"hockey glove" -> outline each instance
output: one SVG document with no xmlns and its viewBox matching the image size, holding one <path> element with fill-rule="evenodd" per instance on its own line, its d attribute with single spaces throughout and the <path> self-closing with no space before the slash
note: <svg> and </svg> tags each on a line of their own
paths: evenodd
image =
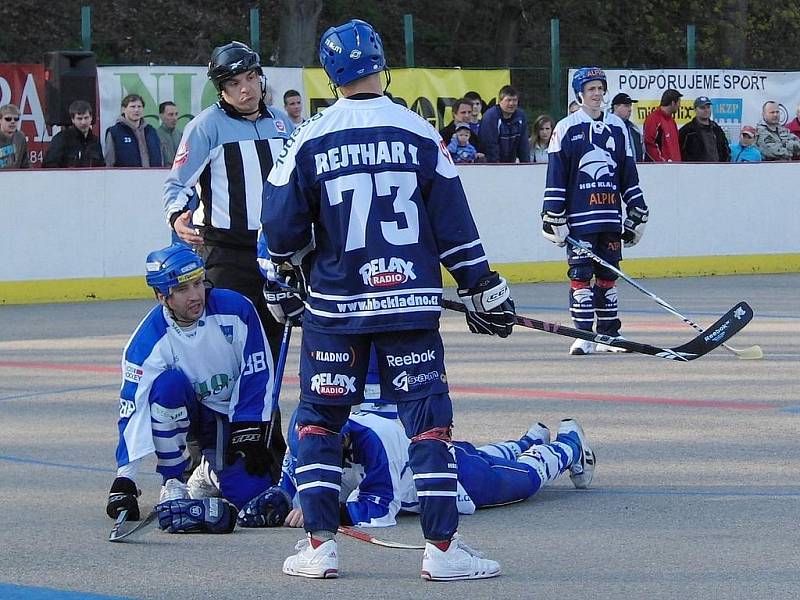
<svg viewBox="0 0 800 600">
<path fill-rule="evenodd" d="M 567 222 L 567 218 L 564 211 L 560 213 L 555 213 L 548 211 L 542 212 L 542 233 L 545 238 L 550 241 L 561 247 L 565 246 L 566 242 L 566 238 L 570 232 Z"/>
<path fill-rule="evenodd" d="M 260 477 L 265 475 L 271 462 L 271 455 L 266 445 L 266 429 L 269 423 L 259 422 L 232 422 L 230 439 L 226 453 L 226 464 L 231 465 L 240 457 L 244 458 L 245 468 L 248 474 Z"/>
<path fill-rule="evenodd" d="M 506 280 L 496 272 L 491 271 L 488 275 L 484 276 L 475 287 L 468 289 L 459 289 L 458 294 L 467 309 L 465 316 L 470 331 L 474 333 L 494 335 L 504 338 L 511 334 L 515 319 L 515 309 Z"/>
<path fill-rule="evenodd" d="M 637 244 L 640 240 L 643 234 L 647 224 L 650 211 L 646 208 L 642 209 L 638 207 L 633 207 L 628 210 L 628 215 L 624 222 L 624 231 L 622 237 L 625 247 L 631 247 Z"/>
<path fill-rule="evenodd" d="M 292 326 L 300 326 L 305 308 L 304 302 L 305 290 L 305 280 L 302 270 L 298 267 L 285 271 L 279 270 L 270 274 L 271 276 L 264 285 L 263 292 L 269 311 L 278 322 L 283 324 L 289 321 Z"/>
<path fill-rule="evenodd" d="M 292 501 L 287 492 L 278 486 L 273 486 L 268 489 L 246 503 L 238 515 L 237 524 L 241 527 L 249 528 L 272 527 L 278 527 L 283 525 L 292 507 Z"/>
<path fill-rule="evenodd" d="M 236 507 L 231 503 L 223 498 L 207 498 L 202 500 L 180 499 L 168 501 L 155 506 L 159 521 L 159 528 L 169 533 L 209 533 L 220 534 L 233 532 L 236 522 Z"/>
<path fill-rule="evenodd" d="M 115 520 L 123 509 L 128 511 L 127 521 L 140 521 L 140 513 L 137 498 L 141 493 L 136 487 L 135 483 L 130 479 L 123 477 L 117 477 L 112 484 L 109 495 L 106 511 L 109 517 Z"/>
</svg>

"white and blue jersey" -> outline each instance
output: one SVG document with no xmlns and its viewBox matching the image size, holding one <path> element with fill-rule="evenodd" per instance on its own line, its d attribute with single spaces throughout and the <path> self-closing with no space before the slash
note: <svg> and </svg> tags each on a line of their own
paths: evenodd
<svg viewBox="0 0 800 600">
<path fill-rule="evenodd" d="M 272 262 L 281 263 L 309 247 L 316 247 L 310 258 L 311 269 L 304 329 L 337 333 L 372 333 L 390 330 L 437 329 L 442 291 L 440 264 L 444 264 L 462 288 L 472 288 L 490 269 L 462 187 L 445 143 L 430 123 L 384 96 L 357 100 L 342 98 L 298 127 L 278 158 L 264 188 L 262 221 Z"/>
<path fill-rule="evenodd" d="M 156 451 L 153 436 L 153 422 L 163 421 L 169 411 L 152 401 L 154 381 L 167 370 L 180 370 L 191 384 L 198 402 L 232 421 L 251 421 L 268 422 L 270 417 L 274 367 L 263 330 L 252 303 L 238 292 L 222 289 L 213 289 L 207 292 L 205 310 L 193 329 L 188 331 L 177 325 L 166 308 L 160 305 L 153 308 L 138 326 L 125 348 L 122 363 L 123 380 L 120 394 L 119 441 L 117 452 L 117 467 L 123 467 Z M 181 414 L 168 419 L 187 420 L 184 409 Z M 165 414 L 155 415 L 151 411 L 160 411 Z"/>
<path fill-rule="evenodd" d="M 627 128 L 620 118 L 612 114 L 605 114 L 596 121 L 583 110 L 578 110 L 557 123 L 548 148 L 548 168 L 543 210 L 555 214 L 566 212 L 571 235 L 579 237 L 584 234 L 607 232 L 621 233 L 623 229 L 622 206 L 646 208 L 639 182 L 636 164 L 631 152 Z"/>
<path fill-rule="evenodd" d="M 274 109 L 264 109 L 256 120 L 252 121 L 226 111 L 219 102 L 205 109 L 186 126 L 171 170 L 165 182 L 164 204 L 167 220 L 171 223 L 171 217 L 187 208 L 197 187 L 200 204 L 193 217 L 195 225 L 203 227 L 206 243 L 213 245 L 254 248 L 260 223 L 263 186 L 277 156 L 294 127 L 286 115 Z"/>
</svg>

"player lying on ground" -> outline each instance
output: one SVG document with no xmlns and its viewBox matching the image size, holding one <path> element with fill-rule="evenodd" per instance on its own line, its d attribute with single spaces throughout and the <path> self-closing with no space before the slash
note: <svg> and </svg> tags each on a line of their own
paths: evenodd
<svg viewBox="0 0 800 600">
<path fill-rule="evenodd" d="M 262 327 L 252 303 L 236 291 L 206 288 L 204 261 L 185 245 L 174 245 L 151 253 L 147 258 L 146 279 L 159 301 L 135 330 L 124 351 L 119 420 L 119 442 L 116 453 L 118 470 L 109 495 L 107 514 L 114 519 L 125 509 L 129 520 L 140 519 L 135 478 L 143 458 L 154 452 L 156 456 L 156 470 L 163 478 L 158 509 L 161 528 L 170 532 L 201 531 L 226 534 L 234 528 L 237 509 L 275 483 L 269 472 L 274 460 L 263 439 L 270 416 L 274 369 Z"/>
<path fill-rule="evenodd" d="M 454 441 L 451 446 L 457 462 L 457 505 L 460 514 L 472 514 L 476 509 L 507 504 L 524 500 L 555 480 L 569 468 L 572 483 L 578 488 L 587 488 L 591 481 L 595 465 L 595 457 L 580 426 L 574 420 L 566 419 L 561 422 L 556 440 L 551 443 L 549 429 L 537 422 L 518 440 L 495 443 L 477 448 L 466 441 Z M 399 421 L 360 410 L 351 414 L 342 432 L 344 459 L 340 498 L 340 524 L 364 527 L 382 527 L 395 525 L 397 514 L 403 512 L 419 513 L 419 502 L 408 462 L 409 441 Z M 293 417 L 289 431 L 289 451 L 284 461 L 284 473 L 279 484 L 248 503 L 239 513 L 239 525 L 245 527 L 278 526 L 282 524 L 294 527 L 303 527 L 303 514 L 298 502 L 294 473 L 297 436 Z M 386 411 L 388 405 L 382 405 L 379 410 Z"/>
</svg>

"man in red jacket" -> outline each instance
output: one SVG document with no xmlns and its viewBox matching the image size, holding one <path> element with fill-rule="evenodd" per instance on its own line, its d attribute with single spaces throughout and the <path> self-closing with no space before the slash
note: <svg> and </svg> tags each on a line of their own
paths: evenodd
<svg viewBox="0 0 800 600">
<path fill-rule="evenodd" d="M 666 89 L 662 95 L 659 108 L 650 113 L 644 123 L 645 161 L 650 162 L 680 162 L 681 158 L 677 126 L 675 120 L 675 115 L 679 111 L 682 94 L 673 89 Z"/>
</svg>

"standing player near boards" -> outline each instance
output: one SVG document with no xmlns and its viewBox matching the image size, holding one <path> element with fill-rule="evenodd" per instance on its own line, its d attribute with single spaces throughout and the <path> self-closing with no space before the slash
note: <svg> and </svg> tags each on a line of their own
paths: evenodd
<svg viewBox="0 0 800 600">
<path fill-rule="evenodd" d="M 605 73 L 599 67 L 584 67 L 576 71 L 572 81 L 572 86 L 581 109 L 569 115 L 557 124 L 550 143 L 547 177 L 542 216 L 544 237 L 560 246 L 565 246 L 567 236 L 589 244 L 595 253 L 617 268 L 621 259 L 622 240 L 628 246 L 634 246 L 640 240 L 648 220 L 648 211 L 639 184 L 637 168 L 630 150 L 626 126 L 618 116 L 603 113 L 604 96 L 607 89 Z M 596 315 L 598 333 L 618 337 L 621 324 L 617 314 L 618 304 L 615 283 L 617 275 L 569 245 L 567 249 L 570 311 L 576 328 L 592 331 Z M 610 346 L 577 339 L 571 346 L 570 355 L 584 355 L 596 351 L 622 351 Z M 623 203 L 626 209 L 626 219 L 622 217 Z"/>
<path fill-rule="evenodd" d="M 197 246 L 207 265 L 207 278 L 214 286 L 235 290 L 246 296 L 255 306 L 265 331 L 274 362 L 281 342 L 282 328 L 269 313 L 262 292 L 264 280 L 256 264 L 256 242 L 260 219 L 263 185 L 293 126 L 284 114 L 266 107 L 264 100 L 266 81 L 261 68 L 259 55 L 242 43 L 235 41 L 214 49 L 209 63 L 208 76 L 219 93 L 219 101 L 204 110 L 187 125 L 165 184 L 164 202 L 167 219 L 181 240 Z M 285 447 L 278 413 L 271 445 L 277 458 L 283 455 Z M 197 186 L 200 203 L 195 215 L 189 207 Z"/>
<path fill-rule="evenodd" d="M 440 261 L 457 280 L 471 332 L 509 336 L 516 316 L 505 280 L 490 269 L 461 184 L 441 137 L 423 118 L 385 97 L 380 75 L 386 66 L 381 39 L 369 24 L 356 19 L 322 34 L 319 58 L 333 86 L 341 89 L 343 98 L 299 127 L 268 178 L 262 219 L 271 259 L 276 265 L 293 260 L 313 243 L 316 249 L 306 257 L 309 273 L 301 355 L 301 398 L 297 413 L 298 433 L 297 482 L 308 539 L 283 563 L 284 574 L 317 578 L 339 576 L 335 536 L 339 522 L 338 498 L 342 472 L 341 430 L 348 417 L 350 405 L 361 402 L 371 343 L 377 350 L 382 388 L 395 403 L 410 441 L 409 462 L 421 504 L 421 525 L 427 542 L 422 565 L 423 578 L 441 580 L 494 577 L 501 572 L 498 562 L 480 558 L 457 538 L 456 466 L 451 443 L 452 409 L 445 373 L 442 342 L 438 331 L 442 290 Z M 284 309 L 287 316 L 295 312 L 296 299 Z"/>
</svg>

